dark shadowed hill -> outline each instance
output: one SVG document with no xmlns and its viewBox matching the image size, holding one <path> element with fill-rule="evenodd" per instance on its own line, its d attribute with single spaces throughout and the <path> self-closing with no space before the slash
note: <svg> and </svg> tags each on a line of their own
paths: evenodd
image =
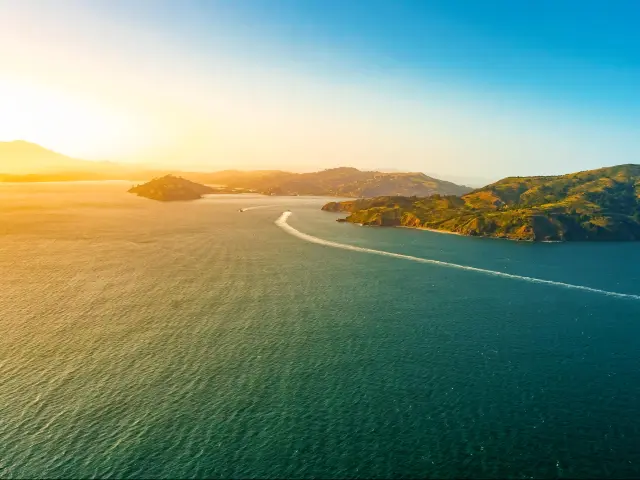
<svg viewBox="0 0 640 480">
<path fill-rule="evenodd" d="M 497 237 L 526 240 L 640 240 L 640 165 L 621 165 L 559 176 L 531 177 L 509 177 L 460 197 L 439 195 L 428 198 L 387 197 L 328 204 L 322 208 L 329 211 L 350 211 L 346 221 L 370 225 L 403 226 L 441 230 L 469 235 Z"/>
<path fill-rule="evenodd" d="M 160 201 L 178 201 L 199 199 L 203 195 L 217 192 L 213 188 L 193 182 L 189 180 L 171 175 L 166 176 L 154 179 L 149 182 L 131 188 L 128 192 L 147 198 Z"/>
</svg>

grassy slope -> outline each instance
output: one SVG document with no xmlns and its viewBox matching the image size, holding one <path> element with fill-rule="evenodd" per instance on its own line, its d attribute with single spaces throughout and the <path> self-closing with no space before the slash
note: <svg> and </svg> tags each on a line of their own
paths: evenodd
<svg viewBox="0 0 640 480">
<path fill-rule="evenodd" d="M 434 196 L 426 198 L 381 197 L 368 200 L 326 205 L 324 210 L 347 211 L 351 213 L 347 221 L 373 225 L 398 225 L 438 229 L 470 235 L 491 236 L 525 240 L 640 240 L 640 165 L 622 165 L 554 177 L 510 177 L 459 197 Z"/>
</svg>

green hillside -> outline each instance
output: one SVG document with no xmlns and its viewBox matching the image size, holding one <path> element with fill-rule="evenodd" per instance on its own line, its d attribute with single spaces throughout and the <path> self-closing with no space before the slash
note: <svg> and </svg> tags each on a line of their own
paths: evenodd
<svg viewBox="0 0 640 480">
<path fill-rule="evenodd" d="M 435 195 L 427 198 L 390 196 L 324 205 L 323 210 L 350 212 L 345 221 L 369 225 L 403 226 L 441 230 L 476 236 L 488 236 L 524 240 L 546 241 L 563 240 L 640 240 L 640 165 L 622 165 L 560 176 L 534 177 L 509 177 L 460 197 Z"/>
</svg>

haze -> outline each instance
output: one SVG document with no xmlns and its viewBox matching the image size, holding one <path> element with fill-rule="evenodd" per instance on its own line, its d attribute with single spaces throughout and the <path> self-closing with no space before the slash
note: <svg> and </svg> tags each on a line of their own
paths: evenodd
<svg viewBox="0 0 640 480">
<path fill-rule="evenodd" d="M 640 121 L 640 39 L 635 22 L 640 12 L 636 2 L 567 2 L 383 1 L 186 1 L 0 1 L 0 141 L 27 140 L 77 158 L 153 164 L 159 166 L 208 170 L 228 168 L 278 168 L 305 171 L 342 165 L 429 172 L 456 178 L 497 178 L 510 175 L 554 174 L 637 161 L 640 146 L 636 137 Z"/>
</svg>

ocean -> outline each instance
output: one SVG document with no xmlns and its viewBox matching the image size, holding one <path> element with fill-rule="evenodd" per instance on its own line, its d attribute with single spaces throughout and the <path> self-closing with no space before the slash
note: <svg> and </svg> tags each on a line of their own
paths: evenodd
<svg viewBox="0 0 640 480">
<path fill-rule="evenodd" d="M 638 478 L 640 469 L 640 243 L 587 243 L 537 244 L 454 236 L 418 230 L 364 227 L 336 222 L 337 214 L 319 211 L 328 198 L 219 195 L 192 202 L 159 203 L 128 194 L 126 181 L 0 185 L 0 478 L 453 478 Z"/>
</svg>

